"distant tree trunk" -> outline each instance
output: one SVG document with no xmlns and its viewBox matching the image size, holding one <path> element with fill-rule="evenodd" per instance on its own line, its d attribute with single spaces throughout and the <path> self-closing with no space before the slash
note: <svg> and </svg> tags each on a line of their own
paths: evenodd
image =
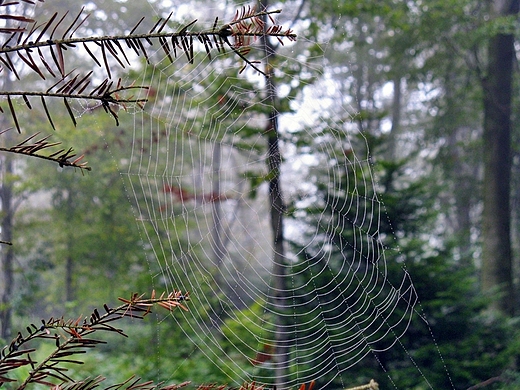
<svg viewBox="0 0 520 390">
<path fill-rule="evenodd" d="M 222 239 L 223 235 L 222 210 L 220 201 L 218 200 L 221 194 L 221 145 L 217 139 L 213 145 L 212 166 L 212 188 L 209 196 L 214 199 L 210 202 L 212 214 L 212 229 L 211 234 L 212 240 L 211 244 L 213 259 L 215 266 L 214 279 L 217 286 L 217 296 L 222 293 L 229 297 L 230 293 L 226 287 L 225 278 L 223 274 L 223 262 L 225 255 L 225 247 Z M 211 314 L 213 324 L 218 324 L 222 323 L 225 314 L 222 307 Z"/>
<path fill-rule="evenodd" d="M 65 278 L 65 301 L 67 302 L 71 302 L 74 300 L 73 277 L 73 260 L 70 254 L 69 253 L 66 257 Z"/>
<path fill-rule="evenodd" d="M 454 191 L 455 213 L 455 233 L 456 235 L 461 258 L 461 263 L 468 266 L 472 265 L 471 252 L 472 248 L 471 243 L 471 209 L 474 185 L 466 175 L 464 170 L 462 174 L 455 172 L 456 184 L 457 187 Z M 464 164 L 462 160 L 460 164 Z"/>
<path fill-rule="evenodd" d="M 513 34 L 498 34 L 490 38 L 488 49 L 488 61 L 487 74 L 482 81 L 484 93 L 484 117 L 483 152 L 484 166 L 482 234 L 483 243 L 482 266 L 482 287 L 484 292 L 499 293 L 492 300 L 491 309 L 511 317 L 514 313 L 514 298 L 510 226 L 511 222 L 510 209 L 511 155 L 511 106 L 513 61 L 515 54 Z M 496 1 L 492 4 L 496 16 L 518 14 L 519 0 L 508 1 Z"/>
<path fill-rule="evenodd" d="M 394 93 L 393 91 L 392 112 L 392 123 L 388 145 L 387 157 L 389 161 L 394 161 L 401 155 L 398 150 L 398 136 L 400 131 L 401 123 L 402 99 L 402 79 L 400 76 L 396 76 L 393 81 L 393 85 Z"/>
<path fill-rule="evenodd" d="M 0 317 L 1 330 L 0 335 L 2 339 L 7 340 L 11 337 L 12 309 L 11 303 L 14 281 L 13 258 L 14 260 L 13 246 L 2 244 L 1 255 L 3 279 L 3 289 L 1 298 Z M 1 239 L 4 241 L 12 242 L 13 213 L 14 214 L 13 200 L 12 183 L 11 179 L 13 172 L 13 164 L 11 156 L 5 155 L 2 164 L 2 184 L 0 190 L 0 194 L 2 207 L 1 230 Z"/>
<path fill-rule="evenodd" d="M 9 340 L 11 336 L 12 314 L 12 308 L 11 304 L 14 281 L 14 276 L 13 263 L 14 257 L 13 246 L 3 244 L 0 249 L 3 285 L 1 294 L 0 309 L 0 337 L 5 340 Z M 1 211 L 1 232 L 0 239 L 7 242 L 12 242 L 13 218 L 14 214 L 13 193 L 13 160 L 9 153 L 5 153 L 1 162 L 1 179 L 0 194 L 2 210 Z M 3 90 L 11 90 L 12 82 L 8 74 L 3 75 Z M 3 141 L 8 145 L 11 139 L 10 132 L 6 132 L 3 136 Z M 9 125 L 4 115 L 0 123 L 2 129 L 8 128 Z"/>
<path fill-rule="evenodd" d="M 266 131 L 268 148 L 267 155 L 267 162 L 269 174 L 269 188 L 270 220 L 273 237 L 273 264 L 272 273 L 274 298 L 272 302 L 276 311 L 283 312 L 287 306 L 287 300 L 285 296 L 287 290 L 284 233 L 284 220 L 285 206 L 280 182 L 281 164 L 281 154 L 279 144 L 278 114 L 276 102 L 278 98 L 276 86 L 272 77 L 266 77 L 266 84 L 267 99 L 271 105 Z M 289 384 L 289 347 L 286 333 L 284 329 L 284 316 L 279 314 L 276 318 L 274 364 L 275 362 L 275 384 L 277 389 L 286 389 Z M 266 75 L 272 76 L 272 63 L 275 56 L 275 48 L 267 37 L 263 37 L 262 44 L 264 50 Z M 262 0 L 262 9 L 268 9 L 268 0 Z M 268 20 L 264 15 L 265 26 Z"/>
<path fill-rule="evenodd" d="M 471 214 L 476 199 L 481 200 L 476 191 L 480 169 L 482 168 L 481 161 L 472 159 L 472 151 L 467 149 L 467 143 L 461 144 L 461 140 L 471 139 L 475 127 L 463 117 L 468 114 L 461 111 L 462 102 L 457 92 L 461 82 L 460 75 L 455 71 L 459 58 L 453 58 L 451 62 L 446 64 L 446 72 L 443 77 L 445 105 L 445 112 L 439 127 L 446 128 L 444 151 L 440 156 L 439 163 L 443 170 L 443 177 L 450 183 L 452 196 L 441 200 L 446 208 L 453 210 L 450 214 L 448 220 L 450 232 L 454 237 L 460 257 L 459 262 L 460 266 L 465 267 L 473 266 L 472 252 L 473 248 L 471 237 L 471 229 L 473 225 Z"/>
<path fill-rule="evenodd" d="M 222 237 L 223 230 L 222 217 L 222 210 L 219 198 L 221 195 L 221 188 L 220 184 L 221 178 L 221 145 L 217 139 L 213 145 L 212 168 L 212 189 L 211 195 L 214 199 L 211 203 L 213 224 L 212 231 L 212 242 L 213 260 L 217 269 L 216 277 L 221 278 L 222 264 L 225 254 L 225 249 Z M 222 284 L 223 280 L 216 280 L 220 284 Z"/>
<path fill-rule="evenodd" d="M 69 229 L 67 233 L 67 255 L 65 261 L 65 302 L 71 302 L 75 299 L 74 280 L 74 260 L 72 255 L 74 247 L 74 233 L 73 229 Z M 67 207 L 68 215 L 72 216 L 75 212 L 73 202 L 73 197 L 72 190 L 69 189 L 67 193 Z"/>
</svg>

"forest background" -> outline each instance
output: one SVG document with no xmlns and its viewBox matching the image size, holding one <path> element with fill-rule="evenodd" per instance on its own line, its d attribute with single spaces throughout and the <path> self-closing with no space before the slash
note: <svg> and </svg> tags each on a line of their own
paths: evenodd
<svg viewBox="0 0 520 390">
<path fill-rule="evenodd" d="M 432 333 L 422 331 L 417 316 L 400 340 L 407 350 L 390 349 L 377 354 L 377 362 L 365 358 L 346 371 L 338 364 L 327 377 L 317 364 L 315 380 L 334 388 L 376 379 L 383 388 L 429 388 L 424 379 L 434 388 L 468 388 L 493 378 L 488 388 L 520 388 L 517 369 L 519 340 L 517 324 L 520 236 L 520 173 L 517 61 L 512 59 L 510 122 L 506 124 L 510 142 L 496 147 L 509 163 L 491 175 L 487 170 L 491 146 L 489 130 L 489 86 L 500 74 L 491 61 L 497 36 L 513 38 L 511 48 L 516 48 L 518 2 L 503 2 L 511 7 L 504 12 L 492 2 L 437 0 L 413 1 L 329 1 L 300 0 L 272 4 L 284 10 L 279 19 L 297 32 L 299 42 L 278 48 L 276 81 L 282 92 L 277 105 L 281 123 L 299 123 L 280 132 L 283 160 L 281 181 L 286 191 L 287 251 L 297 266 L 323 252 L 321 236 L 334 243 L 330 263 L 349 257 L 348 243 L 356 233 L 355 217 L 336 206 L 352 197 L 352 192 L 336 193 L 337 186 L 363 195 L 363 210 L 383 221 L 377 228 L 384 244 L 390 279 L 407 266 Z M 182 128 L 183 134 L 155 131 L 146 115 L 158 117 L 163 113 L 120 112 L 118 127 L 111 116 L 98 114 L 85 105 L 73 108 L 78 120 L 75 129 L 68 114 L 61 116 L 50 106 L 57 129 L 52 138 L 83 153 L 94 171 L 85 173 L 29 159 L 2 155 L 2 234 L 12 230 L 12 247 L 2 246 L 2 337 L 6 343 L 31 320 L 68 314 L 73 317 L 132 292 L 164 287 L 196 287 L 208 297 L 198 313 L 246 349 L 255 324 L 241 334 L 238 325 L 259 303 L 249 298 L 247 285 L 240 285 L 233 270 L 250 267 L 264 255 L 268 239 L 258 237 L 270 224 L 259 217 L 270 207 L 266 187 L 271 178 L 261 157 L 237 172 L 221 161 L 241 166 L 253 156 L 267 155 L 266 147 L 258 142 L 258 129 L 242 126 L 231 148 L 224 132 L 239 121 L 244 102 L 257 99 L 258 79 L 238 76 L 241 66 L 236 59 L 224 58 L 225 75 L 190 72 L 189 64 L 177 71 L 161 60 L 114 71 L 118 76 L 153 86 L 148 96 L 152 103 L 166 97 L 153 92 L 168 89 L 171 108 L 195 90 L 193 100 L 213 111 L 218 125 L 207 123 L 206 112 L 174 112 L 177 116 L 159 119 L 164 128 Z M 81 370 L 104 375 L 116 383 L 136 374 L 152 380 L 234 383 L 228 364 L 210 359 L 196 344 L 202 338 L 180 313 L 173 322 L 163 319 L 130 325 L 130 340 L 90 352 Z M 130 29 L 146 14 L 145 30 L 177 8 L 178 26 L 197 18 L 210 26 L 216 15 L 232 15 L 243 3 L 165 2 L 96 1 L 85 4 L 85 11 L 93 15 L 83 27 L 89 34 L 114 35 Z M 134 173 L 130 156 L 145 158 L 163 153 L 163 144 L 172 146 L 183 177 L 200 177 L 200 181 L 154 183 L 155 189 L 136 195 L 132 188 L 150 186 L 151 174 Z M 178 268 L 186 271 L 191 257 L 208 257 L 207 267 L 219 289 L 189 271 L 180 279 L 166 266 L 169 252 L 183 255 Z M 254 375 L 269 377 L 269 365 L 250 365 L 253 358 L 235 354 L 228 338 L 221 338 L 225 357 Z M 498 214 L 506 216 L 506 229 L 491 235 L 501 241 L 487 242 L 486 202 L 500 205 Z M 351 153 L 369 156 L 370 166 L 354 164 L 333 180 L 330 175 L 331 154 L 349 160 Z M 58 0 L 38 5 L 38 19 L 47 20 L 57 11 L 79 12 L 76 4 Z M 28 135 L 42 130 L 46 113 L 16 111 Z M 164 228 L 171 234 L 155 235 L 153 210 L 164 214 L 164 206 L 182 217 L 169 219 Z M 311 322 L 312 301 L 301 298 L 298 316 Z M 508 196 L 488 192 L 494 181 L 507 184 Z M 311 161 L 303 170 L 305 180 L 294 174 L 294 161 Z M 28 88 L 38 77 L 32 74 L 15 83 L 18 89 Z M 197 140 L 206 144 L 184 153 L 193 144 L 188 129 L 198 129 Z M 77 56 L 74 67 L 88 71 L 97 66 Z M 229 317 L 215 291 L 227 298 L 235 314 Z M 508 271 L 495 281 L 490 262 Z M 332 275 L 323 272 L 314 285 L 326 286 Z M 225 100 L 234 87 L 240 89 L 240 101 Z M 222 199 L 230 192 L 242 194 L 240 203 Z M 252 104 L 252 115 L 266 115 L 265 106 Z M 12 290 L 6 292 L 9 260 L 12 265 Z M 305 292 L 305 271 L 295 283 Z M 166 169 L 159 158 L 152 167 L 156 172 Z M 509 249 L 504 259 L 492 246 Z M 268 262 L 257 263 L 259 279 Z M 201 218 L 214 219 L 212 226 L 199 224 Z M 14 82 L 3 77 L 3 91 Z M 11 143 L 10 132 L 2 134 L 3 142 Z M 311 94 L 314 99 L 312 111 L 306 99 Z M 207 15 L 193 13 L 207 6 Z M 334 142 L 345 135 L 348 142 Z"/>
</svg>

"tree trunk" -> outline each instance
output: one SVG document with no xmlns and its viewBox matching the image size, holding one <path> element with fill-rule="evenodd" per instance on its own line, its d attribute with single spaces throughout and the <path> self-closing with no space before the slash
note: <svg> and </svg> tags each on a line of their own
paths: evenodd
<svg viewBox="0 0 520 390">
<path fill-rule="evenodd" d="M 216 274 L 218 287 L 223 288 L 223 280 L 221 280 L 222 270 L 222 265 L 225 255 L 225 249 L 222 237 L 223 230 L 222 215 L 222 210 L 220 201 L 221 191 L 220 180 L 221 182 L 221 145 L 217 139 L 213 146 L 212 167 L 213 171 L 212 178 L 212 190 L 210 196 L 212 199 L 211 203 L 213 224 L 211 235 L 212 235 L 212 242 L 213 260 L 218 272 Z"/>
<path fill-rule="evenodd" d="M 75 243 L 74 232 L 72 228 L 67 231 L 67 239 L 66 243 L 67 249 L 67 255 L 65 261 L 65 302 L 71 302 L 75 299 L 74 278 L 74 259 L 72 255 L 74 248 L 74 241 Z M 67 192 L 67 198 L 66 202 L 68 215 L 73 216 L 75 212 L 74 208 L 72 191 L 70 188 Z"/>
<path fill-rule="evenodd" d="M 390 161 L 396 161 L 401 154 L 399 153 L 398 148 L 398 137 L 400 132 L 401 122 L 402 100 L 402 79 L 400 76 L 396 76 L 393 81 L 393 85 L 394 93 L 393 91 L 392 112 L 392 124 L 388 144 L 387 159 Z"/>
<path fill-rule="evenodd" d="M 286 333 L 284 329 L 285 322 L 283 313 L 287 307 L 287 299 L 285 295 L 287 291 L 284 233 L 284 220 L 285 206 L 280 182 L 281 162 L 281 154 L 279 144 L 278 113 L 276 108 L 277 94 L 277 89 L 272 76 L 272 65 L 275 55 L 275 48 L 269 40 L 264 35 L 262 42 L 265 57 L 266 85 L 267 99 L 271 105 L 266 131 L 268 148 L 267 155 L 269 186 L 270 220 L 273 237 L 273 260 L 272 275 L 273 305 L 278 314 L 275 321 L 275 351 L 273 357 L 275 368 L 275 385 L 277 389 L 286 389 L 289 384 L 289 347 Z M 268 0 L 262 0 L 262 9 L 268 9 Z M 264 21 L 267 26 L 267 19 L 264 14 Z"/>
<path fill-rule="evenodd" d="M 488 61 L 487 76 L 483 79 L 484 101 L 484 116 L 483 151 L 484 167 L 482 233 L 483 246 L 482 261 L 482 288 L 485 293 L 491 294 L 492 299 L 490 309 L 499 313 L 509 316 L 514 315 L 514 298 L 510 225 L 511 138 L 511 107 L 513 60 L 515 55 L 514 46 L 514 36 L 510 34 L 498 34 L 490 39 L 488 49 Z M 518 13 L 519 0 L 512 0 L 501 4 L 502 9 L 495 9 L 497 16 L 509 15 Z"/>
<path fill-rule="evenodd" d="M 0 338 L 7 341 L 11 337 L 12 315 L 12 308 L 11 304 L 14 281 L 14 273 L 13 266 L 14 254 L 12 245 L 0 244 L 1 265 L 2 269 L 3 286 L 0 304 Z M 1 162 L 0 173 L 2 182 L 0 186 L 1 210 L 1 233 L 0 240 L 8 242 L 12 242 L 13 218 L 14 214 L 13 195 L 13 162 L 12 157 L 9 153 L 5 153 Z M 8 74 L 5 74 L 2 81 L 3 90 L 11 90 L 12 82 Z M 8 148 L 12 138 L 10 132 L 7 132 L 2 135 L 4 141 Z M 5 115 L 0 122 L 2 129 L 8 128 L 9 125 Z"/>
<path fill-rule="evenodd" d="M 12 308 L 11 304 L 14 281 L 13 261 L 14 257 L 13 246 L 2 244 L 2 250 L 1 254 L 3 279 L 3 289 L 1 298 L 0 317 L 0 322 L 1 328 L 0 337 L 5 340 L 9 340 L 11 336 L 12 314 Z M 5 155 L 2 165 L 2 184 L 0 190 L 0 194 L 2 207 L 1 230 L 1 238 L 3 241 L 12 242 L 12 236 L 13 216 L 14 212 L 12 198 L 13 200 L 12 185 L 11 179 L 13 172 L 13 164 L 11 156 Z"/>
</svg>

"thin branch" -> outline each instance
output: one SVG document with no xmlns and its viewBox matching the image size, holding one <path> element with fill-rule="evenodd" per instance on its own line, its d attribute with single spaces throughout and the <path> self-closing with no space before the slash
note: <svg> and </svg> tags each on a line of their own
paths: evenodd
<svg viewBox="0 0 520 390">
<path fill-rule="evenodd" d="M 496 382 L 500 382 L 503 381 L 503 378 L 499 376 L 495 377 L 493 377 L 486 380 L 470 387 L 466 390 L 476 390 L 481 388 L 486 387 L 491 384 Z"/>
<path fill-rule="evenodd" d="M 71 79 L 67 79 L 67 75 L 52 86 L 46 91 L 0 91 L 0 96 L 7 97 L 8 107 L 18 132 L 21 132 L 20 125 L 18 121 L 12 100 L 13 97 L 22 97 L 29 108 L 32 108 L 28 98 L 31 97 L 40 97 L 46 116 L 53 129 L 55 128 L 45 100 L 47 98 L 61 98 L 70 117 L 75 127 L 76 122 L 69 100 L 83 100 L 98 101 L 105 110 L 112 115 L 118 125 L 118 117 L 116 113 L 110 106 L 115 105 L 125 108 L 127 104 L 136 104 L 140 106 L 147 102 L 147 98 L 124 97 L 125 92 L 130 92 L 136 90 L 147 90 L 148 86 L 137 86 L 133 85 L 127 86 L 122 85 L 120 80 L 115 88 L 112 88 L 113 83 L 107 79 L 89 93 L 84 92 L 87 87 L 90 83 L 90 78 L 92 71 L 89 74 L 81 78 L 77 75 Z"/>
<path fill-rule="evenodd" d="M 81 156 L 77 159 L 73 161 L 69 161 L 69 158 L 75 156 L 75 154 L 71 156 L 66 159 L 60 157 L 56 158 L 49 156 L 44 155 L 37 153 L 27 153 L 23 151 L 15 150 L 8 148 L 0 147 L 0 151 L 5 152 L 24 155 L 58 163 L 61 168 L 66 166 L 71 167 L 78 168 L 82 170 L 91 171 L 91 167 L 86 165 L 88 162 L 80 162 L 84 155 Z M 70 149 L 66 152 L 73 152 L 73 149 Z"/>
<path fill-rule="evenodd" d="M 30 142 L 34 138 L 38 136 L 40 132 L 38 132 L 19 143 L 9 148 L 0 147 L 0 152 L 5 152 L 24 155 L 50 161 L 57 163 L 61 167 L 67 166 L 89 171 L 91 170 L 91 167 L 87 166 L 87 162 L 82 162 L 84 155 L 77 157 L 72 148 L 66 150 L 62 149 L 49 155 L 45 155 L 38 152 L 52 148 L 62 144 L 59 142 L 52 143 L 48 141 L 50 135 L 38 140 L 34 142 Z"/>
</svg>

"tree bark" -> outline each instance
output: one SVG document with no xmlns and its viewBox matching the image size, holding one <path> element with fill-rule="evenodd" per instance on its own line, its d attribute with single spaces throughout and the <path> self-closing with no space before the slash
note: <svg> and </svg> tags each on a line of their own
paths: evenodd
<svg viewBox="0 0 520 390">
<path fill-rule="evenodd" d="M 285 320 L 283 314 L 287 307 L 287 299 L 285 295 L 287 291 L 284 228 L 284 216 L 286 209 L 284 202 L 280 180 L 281 166 L 281 155 L 279 143 L 278 113 L 276 102 L 278 98 L 276 85 L 273 79 L 273 69 L 272 64 L 276 55 L 275 48 L 268 38 L 264 36 L 261 41 L 264 50 L 266 81 L 266 97 L 271 106 L 266 129 L 267 141 L 267 160 L 269 184 L 270 221 L 273 237 L 273 258 L 272 277 L 273 283 L 272 287 L 273 295 L 272 303 L 277 314 L 275 322 L 275 349 L 273 357 L 275 369 L 275 385 L 277 389 L 286 389 L 289 385 L 289 349 L 287 334 L 284 330 Z M 262 9 L 268 9 L 268 0 L 262 0 Z M 264 21 L 267 26 L 267 19 L 264 14 Z"/>
<path fill-rule="evenodd" d="M 515 307 L 514 298 L 510 228 L 511 221 L 510 210 L 511 152 L 511 109 L 513 62 L 515 56 L 514 45 L 514 36 L 510 34 L 497 34 L 489 39 L 487 76 L 483 79 L 484 103 L 483 156 L 484 164 L 482 235 L 483 246 L 481 279 L 483 292 L 490 294 L 491 298 L 490 309 L 507 316 L 513 316 Z M 518 13 L 519 0 L 512 0 L 505 2 L 494 2 L 496 16 L 510 15 Z"/>
</svg>

